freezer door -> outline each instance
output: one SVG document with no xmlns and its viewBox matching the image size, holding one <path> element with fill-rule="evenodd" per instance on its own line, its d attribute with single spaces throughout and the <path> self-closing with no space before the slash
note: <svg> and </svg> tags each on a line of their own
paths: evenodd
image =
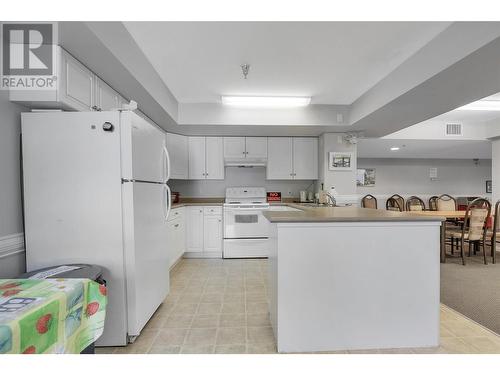
<svg viewBox="0 0 500 375">
<path fill-rule="evenodd" d="M 144 326 L 169 293 L 169 273 L 167 218 L 167 185 L 162 184 L 133 182 L 135 183 L 123 183 L 125 234 L 125 250 L 127 282 L 128 322 L 128 335 L 135 336 L 139 334 Z"/>
<path fill-rule="evenodd" d="M 118 130 L 119 112 L 60 112 L 56 113 L 22 113 L 22 136 L 26 251 L 27 271 L 49 266 L 72 263 L 89 263 L 103 267 L 103 277 L 108 283 L 108 303 L 104 333 L 98 341 L 98 345 L 126 345 L 126 309 L 122 225 L 122 205 L 120 171 L 120 135 Z M 114 131 L 105 131 L 102 126 L 107 122 L 114 125 Z"/>
<path fill-rule="evenodd" d="M 134 113 L 126 111 L 122 113 L 122 118 L 124 142 L 122 146 L 123 150 L 125 164 L 130 163 L 131 170 L 124 173 L 124 178 L 143 181 L 165 183 L 168 179 L 168 153 L 166 149 L 166 134 L 161 130 Z M 131 160 L 127 160 L 130 156 Z"/>
</svg>

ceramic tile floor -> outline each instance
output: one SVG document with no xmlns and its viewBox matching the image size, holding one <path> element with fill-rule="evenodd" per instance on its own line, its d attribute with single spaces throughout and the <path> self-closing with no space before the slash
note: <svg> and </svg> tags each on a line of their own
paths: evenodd
<svg viewBox="0 0 500 375">
<path fill-rule="evenodd" d="M 160 353 L 164 354 L 189 353 L 276 353 L 275 341 L 268 316 L 266 271 L 267 260 L 182 259 L 171 272 L 171 292 L 142 332 L 136 342 L 125 347 L 96 348 L 96 353 Z M 407 354 L 426 353 L 500 353 L 500 337 L 443 305 L 441 309 L 441 346 L 437 348 L 349 351 L 335 352 L 340 354 L 355 353 L 402 353 Z"/>
</svg>

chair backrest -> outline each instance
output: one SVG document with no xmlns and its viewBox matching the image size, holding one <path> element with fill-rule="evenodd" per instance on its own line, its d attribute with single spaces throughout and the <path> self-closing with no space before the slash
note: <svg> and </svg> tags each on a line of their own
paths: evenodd
<svg viewBox="0 0 500 375">
<path fill-rule="evenodd" d="M 491 210 L 491 206 L 490 202 L 486 199 L 482 198 L 478 198 L 473 201 L 468 205 L 465 216 L 464 220 L 463 233 L 468 233 L 468 241 L 475 241 L 481 239 L 486 233 L 486 228 L 488 220 L 490 216 Z"/>
<path fill-rule="evenodd" d="M 392 197 L 391 197 L 387 199 L 386 204 L 386 209 L 392 211 L 396 211 L 401 212 L 404 210 L 404 206 L 402 205 L 400 200 L 396 198 Z"/>
<path fill-rule="evenodd" d="M 387 200 L 388 202 L 391 198 L 394 199 L 398 202 L 399 211 L 404 211 L 405 209 L 405 201 L 403 197 L 397 194 L 394 194 Z M 387 207 L 387 202 L 386 203 L 386 209 Z"/>
<path fill-rule="evenodd" d="M 447 194 L 442 194 L 444 195 L 439 196 L 437 200 L 437 210 L 440 211 L 455 211 L 457 210 L 456 201 L 453 197 Z"/>
<path fill-rule="evenodd" d="M 439 197 L 437 196 L 433 196 L 429 198 L 429 210 L 433 211 L 437 211 L 437 201 Z"/>
<path fill-rule="evenodd" d="M 377 199 L 372 195 L 368 194 L 362 198 L 361 203 L 362 207 L 367 208 L 377 209 Z"/>
<path fill-rule="evenodd" d="M 412 196 L 407 199 L 406 206 L 406 210 L 409 211 L 424 211 L 425 209 L 425 205 L 424 201 L 420 198 L 416 196 Z"/>
<path fill-rule="evenodd" d="M 496 242 L 499 222 L 500 221 L 499 218 L 500 213 L 499 212 L 500 204 L 500 200 L 498 200 L 495 205 L 494 212 L 493 228 L 491 229 L 493 230 L 492 237 L 494 242 Z"/>
</svg>

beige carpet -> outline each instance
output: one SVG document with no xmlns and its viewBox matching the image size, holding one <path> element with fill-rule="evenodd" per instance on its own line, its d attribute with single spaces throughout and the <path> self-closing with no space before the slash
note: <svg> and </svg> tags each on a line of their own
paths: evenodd
<svg viewBox="0 0 500 375">
<path fill-rule="evenodd" d="M 492 265 L 490 256 L 488 259 L 488 265 L 484 265 L 482 254 L 478 254 L 466 259 L 467 263 L 464 267 L 461 262 L 461 258 L 447 258 L 447 263 L 441 265 L 441 302 L 495 332 L 500 334 L 500 255 L 497 255 L 497 263 Z"/>
</svg>

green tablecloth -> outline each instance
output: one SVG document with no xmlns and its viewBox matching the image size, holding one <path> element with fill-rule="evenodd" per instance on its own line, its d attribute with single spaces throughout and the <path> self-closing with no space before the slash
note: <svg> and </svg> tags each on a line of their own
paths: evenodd
<svg viewBox="0 0 500 375">
<path fill-rule="evenodd" d="M 14 354 L 19 353 L 79 353 L 98 338 L 102 333 L 104 327 L 105 313 L 107 300 L 106 287 L 88 279 L 46 279 L 42 280 L 28 279 L 0 279 L 0 353 Z"/>
</svg>

